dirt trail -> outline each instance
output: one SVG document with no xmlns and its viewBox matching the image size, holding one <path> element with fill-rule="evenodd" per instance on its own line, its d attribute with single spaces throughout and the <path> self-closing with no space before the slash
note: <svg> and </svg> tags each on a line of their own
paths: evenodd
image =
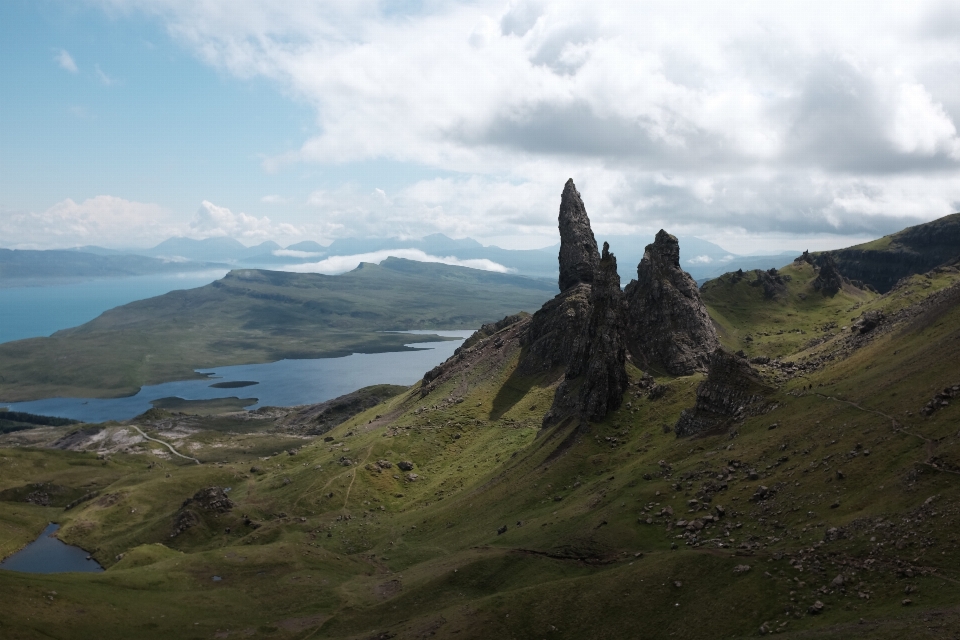
<svg viewBox="0 0 960 640">
<path fill-rule="evenodd" d="M 198 459 L 181 454 L 170 444 L 166 442 L 149 436 L 139 427 L 135 425 L 130 425 L 135 429 L 146 439 L 150 441 L 156 442 L 166 447 L 175 455 L 185 459 L 194 461 L 198 465 L 202 463 Z"/>
<path fill-rule="evenodd" d="M 367 446 L 367 450 L 362 460 L 358 461 L 355 467 L 352 471 L 352 475 L 350 483 L 346 491 L 344 499 L 343 509 L 346 509 L 352 487 L 356 478 L 357 471 L 364 465 L 372 452 L 373 444 Z"/>
<path fill-rule="evenodd" d="M 903 433 L 917 438 L 924 441 L 927 459 L 918 463 L 944 473 L 948 473 L 956 475 L 960 475 L 960 473 L 942 468 L 930 462 L 933 457 L 938 444 L 936 441 L 914 432 L 908 431 L 894 417 L 880 411 L 865 408 L 854 402 L 837 398 L 819 393 L 814 394 L 828 400 L 846 404 L 864 412 L 875 414 L 890 420 L 894 431 Z"/>
</svg>

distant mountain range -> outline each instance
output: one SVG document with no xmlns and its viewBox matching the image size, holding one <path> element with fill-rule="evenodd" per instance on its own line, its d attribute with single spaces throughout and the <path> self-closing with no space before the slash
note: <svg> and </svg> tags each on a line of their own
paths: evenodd
<svg viewBox="0 0 960 640">
<path fill-rule="evenodd" d="M 520 275 L 552 279 L 558 276 L 557 256 L 559 244 L 541 249 L 515 250 L 483 245 L 472 238 L 454 239 L 442 234 L 432 234 L 420 239 L 382 238 L 342 238 L 327 246 L 309 240 L 283 247 L 271 240 L 249 247 L 232 238 L 211 238 L 200 240 L 180 237 L 167 239 L 151 249 L 120 251 L 94 246 L 84 246 L 66 251 L 5 251 L 0 256 L 0 276 L 7 278 L 81 277 L 193 271 L 216 267 L 225 268 L 240 266 L 279 269 L 285 266 L 314 263 L 333 257 L 354 256 L 394 250 L 418 250 L 430 256 L 461 260 L 490 260 Z M 700 282 L 730 271 L 784 266 L 795 257 L 796 251 L 763 256 L 742 256 L 731 253 L 716 244 L 693 237 L 680 238 L 681 266 Z M 618 258 L 621 279 L 624 284 L 635 277 L 636 269 L 651 238 L 636 236 L 597 236 L 598 243 L 607 241 Z"/>
<path fill-rule="evenodd" d="M 103 253 L 95 253 L 76 250 L 18 250 L 0 249 L 0 286 L 31 284 L 35 282 L 64 281 L 104 277 L 134 276 L 154 274 L 177 273 L 229 268 L 227 264 L 178 260 L 167 260 L 139 255 L 130 255 L 103 249 Z"/>
</svg>

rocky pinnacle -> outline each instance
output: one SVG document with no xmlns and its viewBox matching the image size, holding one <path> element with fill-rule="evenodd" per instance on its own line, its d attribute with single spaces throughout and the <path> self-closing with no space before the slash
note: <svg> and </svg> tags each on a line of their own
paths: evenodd
<svg viewBox="0 0 960 640">
<path fill-rule="evenodd" d="M 717 334 L 700 296 L 696 283 L 691 276 L 681 269 L 679 261 L 679 244 L 677 238 L 662 230 L 657 233 L 654 243 L 646 246 L 644 255 L 638 266 L 638 279 L 629 283 L 625 290 L 628 308 L 627 317 L 628 346 L 638 366 L 659 368 L 673 375 L 688 375 L 697 370 L 706 370 L 711 353 L 720 346 Z"/>
<path fill-rule="evenodd" d="M 580 283 L 593 283 L 599 264 L 599 252 L 582 199 L 571 178 L 566 183 L 562 194 L 559 215 L 559 230 L 561 238 L 561 245 L 559 253 L 559 287 L 562 292 Z"/>
</svg>

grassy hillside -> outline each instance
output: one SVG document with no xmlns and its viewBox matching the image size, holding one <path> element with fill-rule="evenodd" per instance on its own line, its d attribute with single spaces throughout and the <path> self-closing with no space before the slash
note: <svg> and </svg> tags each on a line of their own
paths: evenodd
<svg viewBox="0 0 960 640">
<path fill-rule="evenodd" d="M 221 280 L 197 289 L 173 292 L 113 309 L 83 326 L 58 332 L 52 336 L 0 344 L 0 401 L 14 402 L 56 396 L 87 397 L 115 397 L 134 394 L 143 385 L 196 377 L 195 368 L 269 362 L 287 358 L 313 358 L 403 350 L 406 343 L 433 340 L 437 337 L 390 334 L 383 331 L 419 329 L 467 329 L 521 310 L 535 310 L 554 293 L 556 284 L 534 279 L 437 264 L 425 264 L 390 258 L 380 265 L 364 264 L 350 273 L 334 276 L 235 269 Z"/>
<path fill-rule="evenodd" d="M 109 569 L 104 574 L 38 576 L 0 572 L 5 601 L 0 620 L 3 637 L 372 638 L 750 638 L 768 630 L 793 638 L 947 638 L 960 629 L 960 548 L 955 544 L 960 518 L 960 409 L 953 401 L 921 414 L 935 394 L 960 383 L 960 274 L 950 270 L 918 276 L 884 297 L 844 290 L 832 298 L 809 294 L 803 266 L 776 296 L 757 298 L 748 278 L 704 291 L 727 344 L 811 365 L 800 371 L 763 367 L 778 407 L 721 435 L 679 440 L 668 429 L 693 401 L 699 376 L 657 379 L 667 392 L 650 399 L 635 368 L 622 408 L 580 435 L 538 429 L 554 390 L 547 382 L 516 375 L 520 349 L 511 328 L 469 346 L 455 372 L 424 397 L 417 387 L 362 412 L 318 439 L 297 437 L 284 410 L 210 418 L 153 412 L 135 424 L 204 462 L 198 465 L 169 457 L 157 443 L 133 440 L 127 425 L 50 429 L 46 436 L 88 451 L 0 450 L 0 521 L 11 549 L 30 540 L 50 518 L 63 523 L 62 538 L 87 548 Z M 172 537 L 184 500 L 207 486 L 230 487 L 231 512 L 199 514 L 197 524 Z M 23 503 L 24 487 L 39 482 L 97 495 L 68 510 Z M 882 311 L 884 321 L 871 332 L 852 330 L 863 312 Z M 43 434 L 32 429 L 2 437 L 38 445 Z M 816 326 L 838 324 L 809 345 Z"/>
<path fill-rule="evenodd" d="M 813 340 L 836 334 L 841 326 L 848 324 L 846 316 L 877 295 L 851 287 L 846 287 L 833 296 L 826 296 L 812 287 L 817 275 L 812 265 L 804 262 L 791 264 L 779 269 L 777 277 L 783 281 L 773 283 L 773 295 L 769 295 L 770 283 L 765 291 L 765 280 L 769 281 L 770 273 L 758 271 L 728 273 L 703 285 L 701 295 L 717 327 L 723 345 L 732 351 L 742 350 L 750 357 L 763 356 L 778 358 L 795 352 Z"/>
</svg>

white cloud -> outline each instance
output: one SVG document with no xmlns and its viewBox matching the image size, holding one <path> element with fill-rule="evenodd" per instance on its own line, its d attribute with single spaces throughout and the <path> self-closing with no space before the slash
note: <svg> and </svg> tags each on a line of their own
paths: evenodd
<svg viewBox="0 0 960 640">
<path fill-rule="evenodd" d="M 564 180 L 574 177 L 596 228 L 614 234 L 668 227 L 672 232 L 704 236 L 733 230 L 762 244 L 763 233 L 861 237 L 951 212 L 959 201 L 960 143 L 955 129 L 960 113 L 960 40 L 946 24 L 944 2 L 885 0 L 869 4 L 789 0 L 775 3 L 707 3 L 696 0 L 625 3 L 618 0 L 537 2 L 492 0 L 412 3 L 400 17 L 375 0 L 275 3 L 246 0 L 101 0 L 109 6 L 138 7 L 164 21 L 170 33 L 205 62 L 237 77 L 269 77 L 298 99 L 315 106 L 319 134 L 263 164 L 277 170 L 296 162 L 340 164 L 380 159 L 438 169 L 458 177 L 417 180 L 373 195 L 334 185 L 309 196 L 324 235 L 422 235 L 437 230 L 454 236 L 495 237 L 542 244 L 555 237 L 556 206 Z"/>
<path fill-rule="evenodd" d="M 709 264 L 713 262 L 713 258 L 707 255 L 700 255 L 686 261 L 690 264 Z"/>
<path fill-rule="evenodd" d="M 71 55 L 65 50 L 60 50 L 55 59 L 61 68 L 75 74 L 79 71 L 75 62 Z"/>
<path fill-rule="evenodd" d="M 279 257 L 288 257 L 305 259 L 309 258 L 322 257 L 323 253 L 284 249 L 283 249 L 272 251 L 272 255 Z"/>
<path fill-rule="evenodd" d="M 149 246 L 178 233 L 178 228 L 171 213 L 157 204 L 135 202 L 112 196 L 102 195 L 78 203 L 71 199 L 66 199 L 39 213 L 5 212 L 0 217 L 0 235 L 4 240 L 4 246 L 15 248 L 65 248 L 90 244 L 108 247 L 142 247 Z"/>
<path fill-rule="evenodd" d="M 280 270 L 303 273 L 339 274 L 354 269 L 362 262 L 373 263 L 379 263 L 389 257 L 402 258 L 422 262 L 440 263 L 502 273 L 508 273 L 512 270 L 496 262 L 485 259 L 473 259 L 461 260 L 453 256 L 442 257 L 430 255 L 420 250 L 414 249 L 393 249 L 345 256 L 333 256 L 319 262 L 284 266 Z"/>
<path fill-rule="evenodd" d="M 288 202 L 287 199 L 279 195 L 273 194 L 268 195 L 264 196 L 259 200 L 263 203 L 268 204 L 284 204 Z"/>
<path fill-rule="evenodd" d="M 103 85 L 108 86 L 112 85 L 116 83 L 116 79 L 115 79 L 108 75 L 100 68 L 99 64 L 95 64 L 95 72 L 99 80 Z"/>
<path fill-rule="evenodd" d="M 229 208 L 218 206 L 204 199 L 189 225 L 189 235 L 196 238 L 223 237 L 230 237 L 240 240 L 245 239 L 259 241 L 276 238 L 286 238 L 299 237 L 302 231 L 287 223 L 274 224 L 269 217 L 258 218 L 244 213 L 233 213 Z"/>
</svg>

